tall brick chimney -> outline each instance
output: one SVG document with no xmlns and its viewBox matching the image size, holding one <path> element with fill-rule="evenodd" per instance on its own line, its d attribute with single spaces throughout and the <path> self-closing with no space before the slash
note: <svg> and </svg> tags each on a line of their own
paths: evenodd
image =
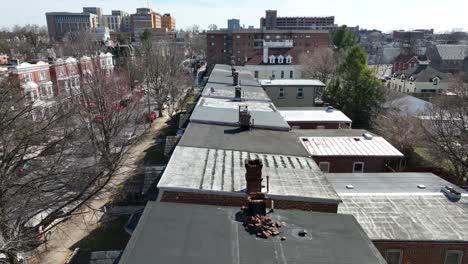
<svg viewBox="0 0 468 264">
<path fill-rule="evenodd" d="M 250 130 L 251 126 L 251 116 L 247 106 L 241 106 L 240 104 L 239 109 L 239 125 L 242 131 L 246 131 Z"/>
<path fill-rule="evenodd" d="M 239 72 L 235 71 L 234 73 L 233 71 L 233 84 L 234 86 L 238 86 L 239 84 Z"/>
<path fill-rule="evenodd" d="M 247 194 L 252 195 L 250 194 L 261 193 L 262 189 L 262 172 L 263 164 L 261 160 L 257 159 L 252 160 L 246 159 L 244 163 L 245 163 L 246 173 L 245 177 L 247 184 Z"/>
</svg>

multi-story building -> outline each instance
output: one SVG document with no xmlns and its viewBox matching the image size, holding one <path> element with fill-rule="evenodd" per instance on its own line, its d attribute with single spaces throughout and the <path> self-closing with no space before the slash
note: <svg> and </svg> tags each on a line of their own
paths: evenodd
<svg viewBox="0 0 468 264">
<path fill-rule="evenodd" d="M 317 49 L 329 47 L 330 43 L 329 32 L 325 30 L 275 30 L 253 29 L 241 29 L 230 32 L 226 29 L 222 30 L 212 31 L 207 31 L 207 57 L 209 63 L 231 63 L 232 58 L 237 65 L 243 65 L 253 59 L 262 61 L 265 54 L 264 49 L 265 42 L 271 53 L 276 52 L 276 50 L 283 50 L 284 52 L 275 56 L 281 55 L 287 58 L 287 55 L 296 56 L 293 60 L 297 59 L 302 53 L 310 53 Z"/>
<path fill-rule="evenodd" d="M 94 14 L 98 17 L 98 21 L 99 25 L 102 25 L 103 21 L 102 22 L 102 17 L 103 13 L 102 8 L 98 7 L 83 7 L 83 13 L 89 13 Z"/>
<path fill-rule="evenodd" d="M 176 19 L 173 17 L 168 13 L 165 13 L 161 18 L 161 26 L 162 28 L 166 28 L 169 31 L 174 31 L 176 28 Z"/>
<path fill-rule="evenodd" d="M 334 30 L 337 27 L 334 23 L 334 16 L 322 17 L 277 17 L 277 10 L 266 10 L 266 14 L 264 18 L 262 17 L 260 21 L 260 27 L 269 30 L 277 29 L 290 30 L 318 29 Z"/>
<path fill-rule="evenodd" d="M 53 84 L 54 92 L 54 96 L 67 96 L 75 93 L 73 92 L 79 89 L 80 85 L 80 75 L 79 71 L 78 62 L 75 58 L 70 57 L 65 59 L 57 59 L 50 62 L 50 70 L 51 80 Z"/>
<path fill-rule="evenodd" d="M 126 12 L 118 10 L 113 10 L 111 14 L 112 15 L 103 15 L 102 18 L 102 26 L 108 27 L 111 32 L 125 32 L 129 31 L 130 27 L 130 23 L 129 14 Z"/>
<path fill-rule="evenodd" d="M 149 8 L 138 8 L 136 14 L 132 14 L 131 17 L 131 26 L 133 34 L 137 37 L 141 35 L 145 30 L 150 30 L 150 31 L 156 28 L 161 28 L 161 15 L 153 11 Z"/>
<path fill-rule="evenodd" d="M 17 79 L 21 86 L 21 91 L 27 99 L 31 100 L 36 107 L 47 105 L 48 101 L 52 99 L 54 95 L 53 86 L 49 69 L 50 65 L 45 62 L 40 61 L 34 64 L 25 62 L 18 65 L 9 67 L 10 75 Z"/>
<path fill-rule="evenodd" d="M 58 12 L 52 12 L 50 13 L 46 13 L 48 31 L 50 40 L 59 40 L 63 38 L 65 34 L 69 32 L 90 30 L 93 31 L 97 28 L 99 24 L 99 20 L 97 14 L 87 13 L 80 13 Z"/>
<path fill-rule="evenodd" d="M 263 80 L 260 82 L 263 88 L 273 102 L 278 107 L 311 107 L 316 106 L 316 104 L 322 103 L 322 92 L 325 87 L 325 84 L 318 80 L 304 79 L 273 79 L 271 80 Z M 282 71 L 281 75 L 285 75 Z"/>
</svg>

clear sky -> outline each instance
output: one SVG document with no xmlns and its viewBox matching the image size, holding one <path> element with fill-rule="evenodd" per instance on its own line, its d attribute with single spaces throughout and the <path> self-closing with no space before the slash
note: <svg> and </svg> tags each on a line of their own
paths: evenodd
<svg viewBox="0 0 468 264">
<path fill-rule="evenodd" d="M 370 29 L 374 28 L 389 31 L 393 29 L 404 29 L 433 28 L 436 32 L 449 31 L 455 28 L 468 31 L 468 0 L 395 0 L 391 1 L 365 0 L 260 0 L 142 0 L 1 0 L 0 28 L 31 23 L 46 25 L 45 12 L 58 11 L 80 12 L 82 6 L 95 6 L 102 7 L 106 15 L 112 10 L 122 10 L 134 13 L 136 8 L 147 6 L 147 2 L 156 11 L 160 13 L 170 13 L 177 18 L 177 28 L 185 28 L 194 24 L 199 24 L 204 30 L 210 24 L 215 24 L 219 27 L 226 27 L 228 18 L 239 18 L 244 26 L 252 25 L 259 27 L 259 19 L 263 16 L 266 9 L 277 9 L 279 16 L 325 16 L 334 15 L 336 23 Z"/>
</svg>

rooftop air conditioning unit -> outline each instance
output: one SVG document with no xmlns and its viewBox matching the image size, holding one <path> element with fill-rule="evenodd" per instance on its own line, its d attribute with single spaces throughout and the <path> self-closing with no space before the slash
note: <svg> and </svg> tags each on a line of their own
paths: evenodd
<svg viewBox="0 0 468 264">
<path fill-rule="evenodd" d="M 368 133 L 364 133 L 363 136 L 366 140 L 372 140 L 373 138 L 373 136 L 372 135 Z"/>
</svg>

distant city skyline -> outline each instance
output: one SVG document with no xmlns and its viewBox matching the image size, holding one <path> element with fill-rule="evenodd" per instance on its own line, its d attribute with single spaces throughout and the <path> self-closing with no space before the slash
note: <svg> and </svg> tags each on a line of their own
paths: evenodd
<svg viewBox="0 0 468 264">
<path fill-rule="evenodd" d="M 147 1 L 153 10 L 160 13 L 171 13 L 177 20 L 177 29 L 184 29 L 195 24 L 199 25 L 201 29 L 207 29 L 209 24 L 215 24 L 220 28 L 227 28 L 227 19 L 236 18 L 241 20 L 241 25 L 259 27 L 260 18 L 264 16 L 266 8 L 278 10 L 278 16 L 335 16 L 335 23 L 369 29 L 378 29 L 385 32 L 401 29 L 406 30 L 423 28 L 428 29 L 432 28 L 437 32 L 451 31 L 458 28 L 468 32 L 468 19 L 466 19 L 466 10 L 468 10 L 468 2 L 457 0 L 446 0 L 442 5 L 440 1 L 430 0 L 421 0 L 411 1 L 395 0 L 384 5 L 379 2 L 368 0 L 353 1 L 339 0 L 320 1 L 300 0 L 287 0 L 252 1 L 242 0 L 233 1 L 221 0 L 203 0 L 199 1 L 189 0 L 80 0 L 75 1 L 41 0 L 42 1 L 25 0 L 21 1 L 9 1 L 2 9 L 2 16 L 0 16 L 0 28 L 18 25 L 33 24 L 46 25 L 45 13 L 57 11 L 81 12 L 83 6 L 93 6 L 102 7 L 105 14 L 110 14 L 111 10 L 123 10 L 133 14 L 138 7 L 147 7 Z"/>
</svg>

